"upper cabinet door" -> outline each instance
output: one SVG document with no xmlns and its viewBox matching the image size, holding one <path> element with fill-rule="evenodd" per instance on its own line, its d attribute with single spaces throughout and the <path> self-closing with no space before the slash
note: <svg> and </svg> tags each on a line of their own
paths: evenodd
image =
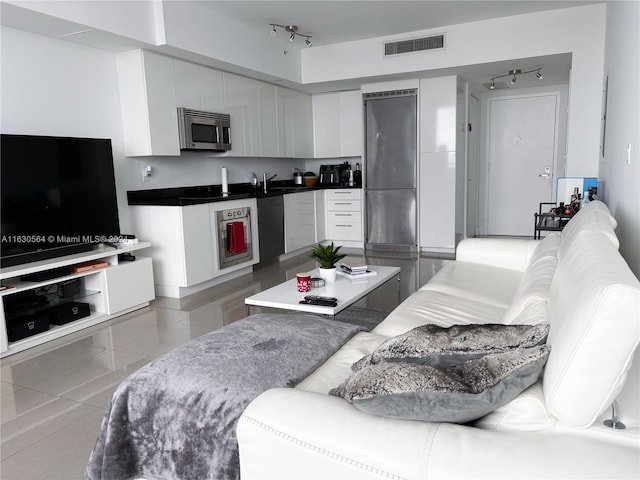
<svg viewBox="0 0 640 480">
<path fill-rule="evenodd" d="M 178 132 L 175 87 L 174 67 L 172 58 L 140 50 L 117 53 L 118 77 L 124 128 L 125 150 L 127 156 L 172 155 L 180 155 Z"/>
<path fill-rule="evenodd" d="M 456 120 L 457 98 L 457 79 L 455 75 L 435 78 L 421 79 L 419 92 L 420 102 L 420 152 L 447 152 L 456 151 Z"/>
<path fill-rule="evenodd" d="M 313 109 L 311 96 L 307 94 L 284 88 L 278 86 L 277 90 L 278 100 L 278 109 L 283 112 L 281 117 L 277 120 L 283 124 L 285 150 L 283 156 L 290 158 L 311 158 L 313 155 L 313 121 L 312 117 Z"/>
<path fill-rule="evenodd" d="M 267 157 L 279 157 L 284 156 L 284 141 L 280 142 L 280 135 L 279 128 L 276 86 L 268 84 L 262 82 L 258 82 L 259 94 L 260 128 L 261 155 Z"/>
<path fill-rule="evenodd" d="M 341 126 L 340 123 L 340 98 L 338 94 L 320 94 L 313 96 L 314 143 L 314 152 L 316 158 L 332 158 L 341 156 L 340 135 Z"/>
<path fill-rule="evenodd" d="M 259 95 L 258 82 L 252 79 L 231 74 L 223 73 L 224 93 L 226 112 L 231 116 L 231 138 L 232 150 L 227 153 L 232 156 L 261 156 Z"/>
<path fill-rule="evenodd" d="M 362 156 L 363 148 L 363 101 L 360 89 L 355 91 L 339 92 L 339 98 L 340 108 L 339 112 L 340 132 L 340 144 L 341 156 L 345 157 Z"/>
<path fill-rule="evenodd" d="M 224 101 L 223 78 L 222 72 L 196 64 L 176 59 L 174 59 L 175 81 L 176 100 L 179 107 L 183 107 L 198 110 L 217 113 L 223 113 L 225 109 Z"/>
<path fill-rule="evenodd" d="M 353 157 L 362 155 L 363 129 L 363 112 L 361 91 L 353 91 L 314 95 L 313 100 L 314 144 L 315 158 Z"/>
</svg>

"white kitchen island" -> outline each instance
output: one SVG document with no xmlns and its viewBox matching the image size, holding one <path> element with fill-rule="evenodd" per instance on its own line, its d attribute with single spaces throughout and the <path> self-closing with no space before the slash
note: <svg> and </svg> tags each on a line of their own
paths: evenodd
<svg viewBox="0 0 640 480">
<path fill-rule="evenodd" d="M 249 314 L 252 314 L 252 307 L 263 307 L 272 309 L 287 310 L 327 315 L 333 317 L 394 278 L 397 278 L 398 286 L 398 295 L 400 295 L 400 268 L 387 266 L 369 266 L 369 270 L 375 271 L 377 275 L 351 279 L 341 276 L 337 276 L 336 281 L 319 288 L 313 288 L 308 292 L 297 292 L 297 279 L 293 278 L 287 281 L 244 299 Z M 337 298 L 337 306 L 331 307 L 298 303 L 308 295 L 332 297 Z M 318 269 L 309 272 L 313 278 L 318 276 Z"/>
</svg>

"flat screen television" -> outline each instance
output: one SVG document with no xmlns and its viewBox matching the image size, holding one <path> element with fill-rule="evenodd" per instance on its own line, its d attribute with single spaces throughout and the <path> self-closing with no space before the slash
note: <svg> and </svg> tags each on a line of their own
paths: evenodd
<svg viewBox="0 0 640 480">
<path fill-rule="evenodd" d="M 90 250 L 96 243 L 115 238 L 120 234 L 111 140 L 102 139 L 0 134 L 1 221 L 0 265 L 4 267 L 22 264 Z"/>
</svg>

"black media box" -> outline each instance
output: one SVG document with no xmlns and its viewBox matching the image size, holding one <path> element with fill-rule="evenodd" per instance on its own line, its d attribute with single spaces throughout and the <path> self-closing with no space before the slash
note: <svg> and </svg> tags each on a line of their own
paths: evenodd
<svg viewBox="0 0 640 480">
<path fill-rule="evenodd" d="M 37 313 L 25 315 L 11 319 L 7 319 L 7 335 L 9 341 L 13 342 L 49 330 L 49 320 L 46 312 L 37 312 Z"/>
<path fill-rule="evenodd" d="M 68 302 L 57 305 L 46 310 L 48 317 L 49 323 L 56 325 L 63 325 L 90 315 L 90 307 L 88 303 L 72 302 Z"/>
<path fill-rule="evenodd" d="M 75 295 L 80 293 L 81 289 L 81 283 L 80 279 L 74 279 L 63 282 L 57 284 L 58 290 L 58 294 L 60 298 L 69 298 Z"/>
</svg>

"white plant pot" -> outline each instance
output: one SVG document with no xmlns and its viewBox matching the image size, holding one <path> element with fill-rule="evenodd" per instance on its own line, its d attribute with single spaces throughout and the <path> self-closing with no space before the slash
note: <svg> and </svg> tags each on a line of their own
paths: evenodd
<svg viewBox="0 0 640 480">
<path fill-rule="evenodd" d="M 335 268 L 319 268 L 319 274 L 320 278 L 324 279 L 326 284 L 327 283 L 331 283 L 335 282 L 336 278 L 336 270 L 338 270 L 334 267 Z"/>
</svg>

